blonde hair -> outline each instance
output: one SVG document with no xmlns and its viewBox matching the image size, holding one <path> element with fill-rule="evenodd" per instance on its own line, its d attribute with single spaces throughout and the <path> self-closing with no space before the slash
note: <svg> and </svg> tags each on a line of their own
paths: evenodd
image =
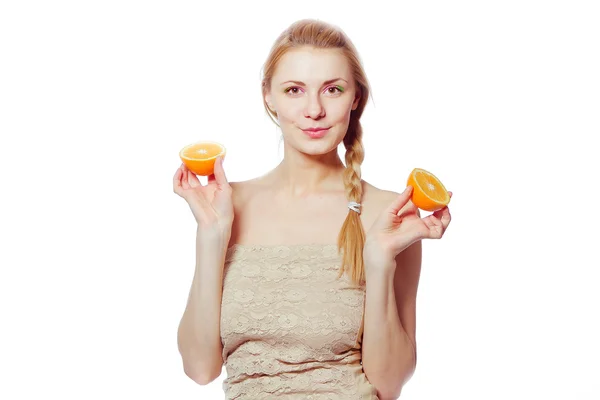
<svg viewBox="0 0 600 400">
<path fill-rule="evenodd" d="M 361 95 L 357 108 L 351 112 L 349 126 L 343 142 L 346 149 L 345 158 L 346 167 L 343 176 L 346 195 L 348 201 L 361 202 L 363 191 L 361 177 L 361 165 L 364 159 L 364 150 L 362 142 L 362 130 L 360 119 L 368 99 L 370 91 L 370 86 L 357 51 L 348 37 L 340 28 L 328 23 L 313 19 L 303 19 L 293 23 L 277 38 L 263 67 L 262 91 L 265 110 L 274 123 L 279 126 L 276 121 L 277 115 L 276 111 L 270 109 L 266 101 L 266 95 L 271 89 L 271 81 L 277 65 L 282 56 L 290 49 L 306 46 L 322 49 L 339 49 L 346 58 L 350 66 L 355 82 L 357 92 Z M 363 248 L 365 241 L 365 234 L 359 213 L 348 209 L 348 214 L 338 235 L 338 251 L 343 253 L 343 258 L 339 278 L 344 272 L 348 273 L 353 283 L 360 285 L 365 279 L 363 256 Z"/>
</svg>

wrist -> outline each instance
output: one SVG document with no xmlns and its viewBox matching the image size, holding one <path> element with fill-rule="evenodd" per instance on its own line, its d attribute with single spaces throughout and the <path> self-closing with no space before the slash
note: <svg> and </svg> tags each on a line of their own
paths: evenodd
<svg viewBox="0 0 600 400">
<path fill-rule="evenodd" d="M 223 227 L 204 227 L 198 226 L 196 230 L 197 238 L 198 241 L 207 245 L 214 246 L 218 246 L 222 245 L 227 247 L 231 236 L 231 228 Z"/>
<path fill-rule="evenodd" d="M 386 277 L 391 273 L 393 274 L 396 268 L 396 264 L 395 260 L 365 260 L 365 265 L 364 265 L 366 277 Z"/>
<path fill-rule="evenodd" d="M 394 268 L 396 264 L 395 257 L 392 252 L 382 246 L 381 246 L 379 242 L 375 241 L 366 240 L 365 245 L 363 248 L 363 258 L 365 265 L 365 269 L 376 269 L 380 270 L 383 269 Z"/>
</svg>

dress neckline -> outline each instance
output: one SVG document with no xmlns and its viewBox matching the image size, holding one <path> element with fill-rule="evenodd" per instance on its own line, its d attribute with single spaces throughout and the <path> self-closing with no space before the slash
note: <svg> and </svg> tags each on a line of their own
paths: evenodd
<svg viewBox="0 0 600 400">
<path fill-rule="evenodd" d="M 264 249 L 268 250 L 275 249 L 283 249 L 322 248 L 337 248 L 338 244 L 328 243 L 323 244 L 319 243 L 293 244 L 287 244 L 289 245 L 281 244 L 243 244 L 235 243 L 228 248 L 228 250 L 237 248 L 250 249 Z"/>
<path fill-rule="evenodd" d="M 337 244 L 324 244 L 318 243 L 296 244 L 236 244 L 229 246 L 226 252 L 228 258 L 243 254 L 254 254 L 258 256 L 272 258 L 272 257 L 279 258 L 284 257 L 309 258 L 317 256 L 338 256 L 341 254 L 338 250 Z"/>
</svg>

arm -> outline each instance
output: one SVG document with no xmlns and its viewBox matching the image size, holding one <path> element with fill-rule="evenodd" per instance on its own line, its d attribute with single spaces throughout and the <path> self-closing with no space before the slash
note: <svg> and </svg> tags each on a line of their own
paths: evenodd
<svg viewBox="0 0 600 400">
<path fill-rule="evenodd" d="M 222 354 L 223 349 L 220 336 L 220 318 L 222 295 L 222 285 L 224 264 L 228 243 L 227 235 L 223 238 L 216 238 L 208 241 L 200 239 L 200 233 L 198 230 L 196 242 L 196 262 L 195 271 L 186 307 L 178 329 L 178 348 L 182 357 L 185 374 L 200 385 L 206 385 L 218 377 L 221 373 L 223 363 Z"/>
<path fill-rule="evenodd" d="M 366 276 L 365 324 L 363 336 L 363 369 L 368 379 L 377 389 L 380 399 L 385 400 L 398 398 L 404 385 L 413 375 L 416 365 L 416 297 L 421 267 L 422 244 L 420 240 L 410 246 L 396 257 L 396 268 L 368 268 L 371 274 Z"/>
</svg>

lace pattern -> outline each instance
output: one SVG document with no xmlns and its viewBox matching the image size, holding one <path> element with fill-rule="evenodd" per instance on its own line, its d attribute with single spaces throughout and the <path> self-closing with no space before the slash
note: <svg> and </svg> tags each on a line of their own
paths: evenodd
<svg viewBox="0 0 600 400">
<path fill-rule="evenodd" d="M 341 260 L 336 245 L 314 245 L 283 246 L 235 245 L 228 249 L 225 263 L 220 327 L 223 346 L 223 359 L 227 372 L 223 387 L 227 399 L 260 399 L 267 398 L 304 399 L 377 399 L 376 391 L 364 374 L 361 363 L 361 345 L 364 311 L 364 286 L 354 286 L 346 273 L 338 279 L 338 270 Z"/>
</svg>

